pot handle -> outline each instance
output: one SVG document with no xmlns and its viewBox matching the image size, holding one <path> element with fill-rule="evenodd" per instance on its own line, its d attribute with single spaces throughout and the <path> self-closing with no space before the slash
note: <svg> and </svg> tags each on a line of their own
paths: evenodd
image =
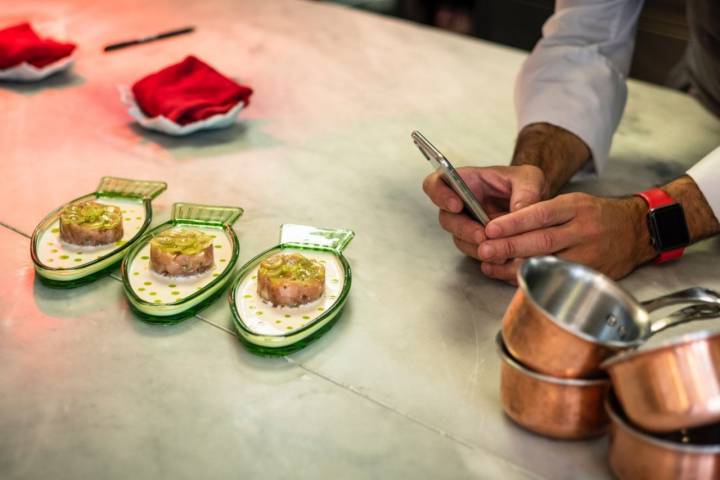
<svg viewBox="0 0 720 480">
<path fill-rule="evenodd" d="M 642 306 L 648 313 L 667 306 L 686 303 L 716 305 L 720 305 L 720 294 L 710 289 L 699 287 L 695 287 L 682 290 L 641 302 Z"/>
<path fill-rule="evenodd" d="M 692 321 L 717 318 L 720 317 L 720 305 L 716 304 L 713 305 L 705 304 L 689 306 L 676 311 L 665 317 L 650 323 L 650 332 L 649 336 L 659 332 L 667 328 Z"/>
</svg>

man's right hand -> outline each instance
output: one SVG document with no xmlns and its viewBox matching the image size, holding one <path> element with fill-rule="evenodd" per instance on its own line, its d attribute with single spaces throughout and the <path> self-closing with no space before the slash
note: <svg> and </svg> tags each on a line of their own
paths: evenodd
<svg viewBox="0 0 720 480">
<path fill-rule="evenodd" d="M 530 165 L 518 166 L 468 167 L 459 168 L 458 172 L 491 218 L 531 205 L 547 198 L 548 190 L 544 174 L 540 168 Z M 451 188 L 447 186 L 438 172 L 427 176 L 423 183 L 423 190 L 439 209 L 439 222 L 442 228 L 451 234 L 457 248 L 466 255 L 479 259 L 478 245 L 486 239 L 483 226 L 462 212 L 464 207 L 461 199 Z"/>
</svg>

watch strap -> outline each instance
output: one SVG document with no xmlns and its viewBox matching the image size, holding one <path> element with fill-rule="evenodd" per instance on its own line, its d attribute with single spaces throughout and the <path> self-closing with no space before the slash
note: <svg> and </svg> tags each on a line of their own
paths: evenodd
<svg viewBox="0 0 720 480">
<path fill-rule="evenodd" d="M 651 210 L 657 208 L 674 203 L 676 203 L 665 191 L 659 188 L 654 188 L 641 192 L 640 192 L 635 195 L 642 197 L 646 202 Z"/>
<path fill-rule="evenodd" d="M 641 192 L 635 194 L 644 199 L 651 211 L 657 208 L 675 203 L 672 197 L 663 190 L 659 188 L 654 188 Z M 654 261 L 659 264 L 682 257 L 685 248 L 683 247 L 665 251 L 660 251 Z"/>
</svg>

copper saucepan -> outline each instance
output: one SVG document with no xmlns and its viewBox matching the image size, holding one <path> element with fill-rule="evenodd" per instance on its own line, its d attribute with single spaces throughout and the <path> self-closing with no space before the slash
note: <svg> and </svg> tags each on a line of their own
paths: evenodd
<svg viewBox="0 0 720 480">
<path fill-rule="evenodd" d="M 680 315 L 673 318 L 652 322 L 648 313 L 668 305 L 698 303 L 720 305 L 720 295 L 705 288 L 691 288 L 640 303 L 609 278 L 587 267 L 552 257 L 547 256 L 528 259 L 519 268 L 517 278 L 519 287 L 504 316 L 502 329 L 505 345 L 514 358 L 535 371 L 558 377 L 574 378 L 595 376 L 601 373 L 600 364 L 607 358 L 623 350 L 641 345 L 650 335 L 670 326 L 694 319 Z"/>
<path fill-rule="evenodd" d="M 611 419 L 609 453 L 609 463 L 616 476 L 623 480 L 717 480 L 720 476 L 720 423 L 700 428 L 681 431 L 670 434 L 652 435 L 644 432 L 635 427 L 629 422 L 617 400 L 613 395 L 609 395 L 605 406 Z"/>
<path fill-rule="evenodd" d="M 498 352 L 502 361 L 500 393 L 504 410 L 509 417 L 522 426 L 534 432 L 547 436 L 560 439 L 578 439 L 587 438 L 603 434 L 607 429 L 609 420 L 603 406 L 604 399 L 610 387 L 609 379 L 603 378 L 589 380 L 558 378 L 533 372 L 520 364 L 512 358 L 503 343 L 502 337 L 499 332 L 496 338 Z"/>
<path fill-rule="evenodd" d="M 644 346 L 637 350 L 621 353 L 604 362 L 602 366 L 608 371 L 617 395 L 628 417 L 641 428 L 654 432 L 666 432 L 720 422 L 720 332 L 700 331 L 671 340 L 652 347 Z M 713 310 L 716 317 L 720 312 L 715 306 L 691 306 L 681 311 L 697 310 L 700 316 L 703 310 Z"/>
</svg>

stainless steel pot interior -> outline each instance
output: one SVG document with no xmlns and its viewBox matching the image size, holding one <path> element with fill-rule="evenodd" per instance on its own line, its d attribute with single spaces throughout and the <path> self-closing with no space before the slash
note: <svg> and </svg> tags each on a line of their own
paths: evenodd
<svg viewBox="0 0 720 480">
<path fill-rule="evenodd" d="M 646 335 L 649 328 L 649 317 L 647 313 L 635 299 L 611 280 L 603 275 L 587 267 L 548 256 L 531 258 L 525 261 L 520 268 L 518 276 L 519 284 L 531 302 L 544 311 L 558 325 L 589 341 L 626 347 L 640 341 Z"/>
<path fill-rule="evenodd" d="M 720 328 L 716 328 L 709 330 L 699 330 L 694 332 L 679 336 L 657 343 L 646 343 L 642 345 L 637 349 L 627 350 L 612 356 L 602 363 L 601 368 L 606 370 L 619 363 L 627 361 L 642 356 L 651 355 L 666 349 L 674 349 L 680 346 L 693 343 L 697 344 L 697 353 L 705 353 L 706 349 L 702 344 L 709 342 L 717 342 L 720 338 Z M 680 310 L 675 313 L 680 313 L 687 312 L 692 309 L 700 312 L 707 311 L 707 317 L 697 316 L 697 321 L 706 318 L 716 318 L 720 317 L 720 307 L 708 306 L 693 306 Z"/>
</svg>

